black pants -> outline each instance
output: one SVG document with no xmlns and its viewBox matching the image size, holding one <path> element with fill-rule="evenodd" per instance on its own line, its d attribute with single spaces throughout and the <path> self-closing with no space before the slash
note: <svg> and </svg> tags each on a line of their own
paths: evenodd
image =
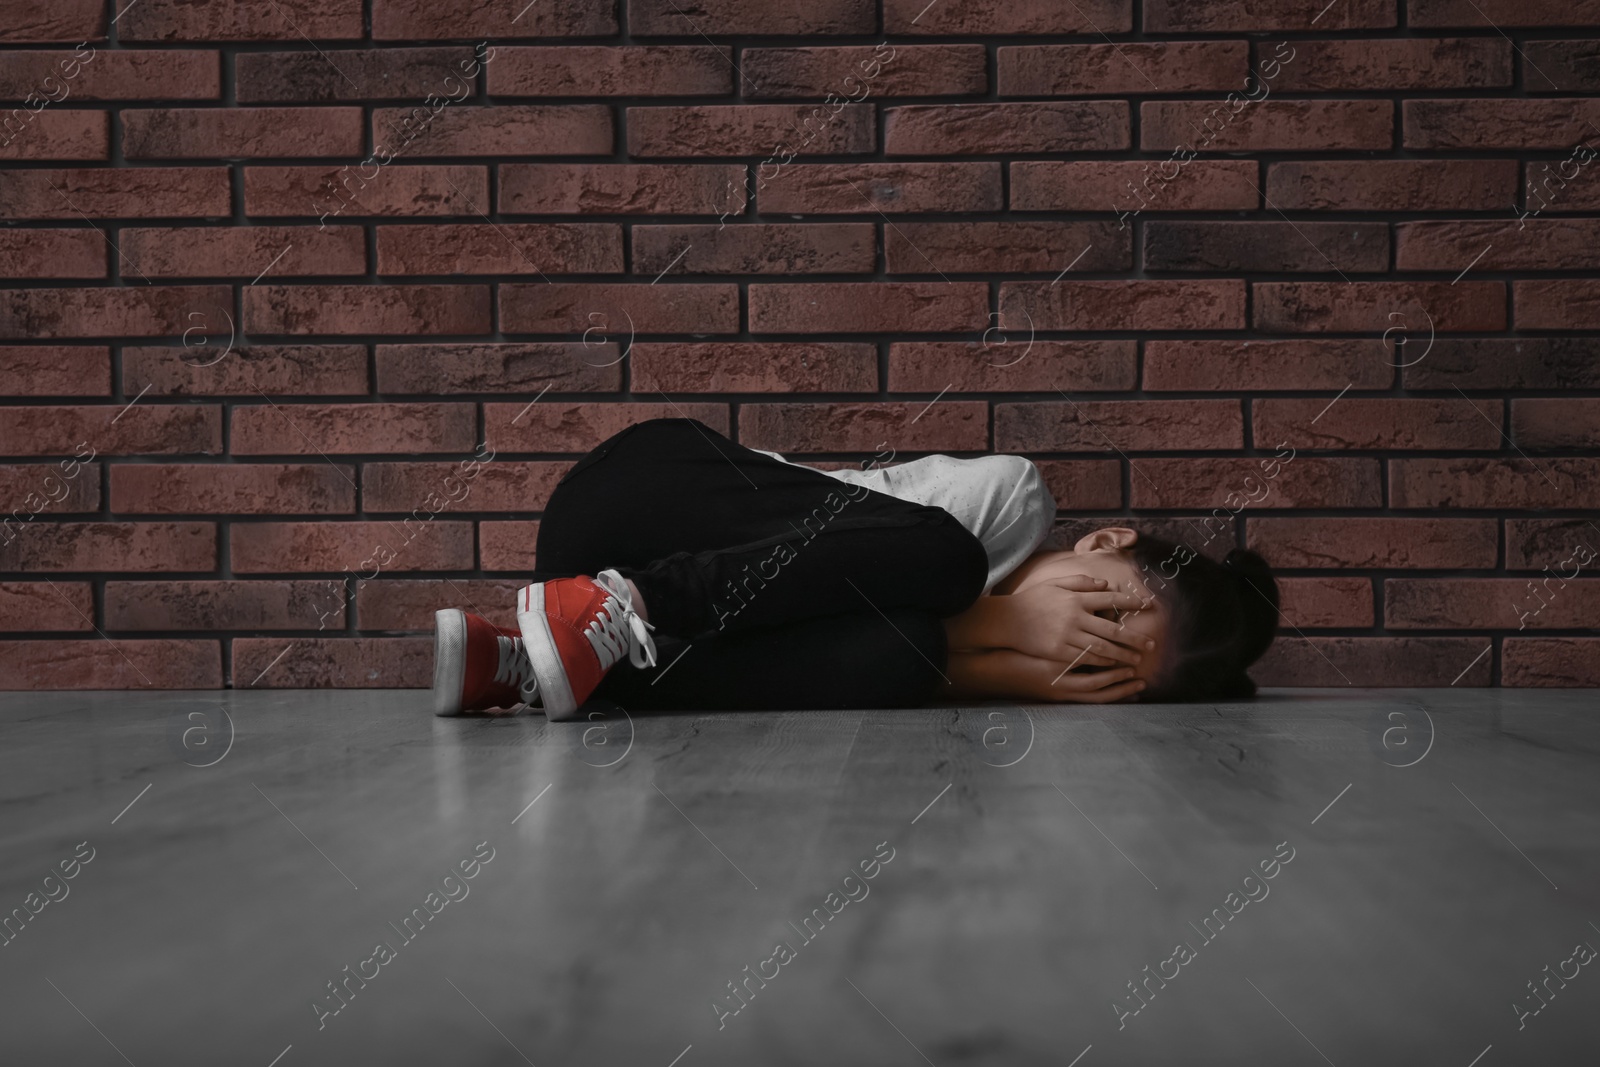
<svg viewBox="0 0 1600 1067">
<path fill-rule="evenodd" d="M 627 427 L 580 460 L 557 485 L 543 515 L 537 542 L 537 582 L 613 568 L 636 583 L 656 631 L 658 665 L 638 670 L 624 659 L 608 674 L 595 696 L 630 709 L 741 709 L 911 707 L 927 702 L 942 681 L 947 652 L 942 619 L 966 609 L 981 595 L 988 568 L 982 544 L 946 511 L 897 499 L 765 456 L 734 443 L 696 419 L 659 419 Z"/>
</svg>

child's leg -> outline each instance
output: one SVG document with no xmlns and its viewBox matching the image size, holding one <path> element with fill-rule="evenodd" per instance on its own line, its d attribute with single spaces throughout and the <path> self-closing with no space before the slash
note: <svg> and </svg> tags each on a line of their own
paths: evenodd
<svg viewBox="0 0 1600 1067">
<path fill-rule="evenodd" d="M 661 642 L 657 667 L 637 669 L 623 662 L 608 674 L 594 695 L 628 709 L 763 710 L 914 707 L 927 703 L 940 686 L 947 652 L 942 622 L 931 613 L 909 609 L 891 609 L 883 616 L 871 611 L 813 618 L 770 628 L 725 634 L 689 645 L 682 642 Z"/>
<path fill-rule="evenodd" d="M 649 619 L 660 634 L 694 640 L 832 616 L 861 613 L 882 623 L 881 614 L 909 608 L 939 618 L 963 611 L 981 594 L 988 568 L 982 544 L 947 512 L 839 482 L 817 471 L 779 462 L 736 444 L 696 420 L 662 419 L 636 425 L 614 436 L 581 460 L 556 488 L 541 520 L 536 581 L 614 568 L 638 587 Z"/>
</svg>

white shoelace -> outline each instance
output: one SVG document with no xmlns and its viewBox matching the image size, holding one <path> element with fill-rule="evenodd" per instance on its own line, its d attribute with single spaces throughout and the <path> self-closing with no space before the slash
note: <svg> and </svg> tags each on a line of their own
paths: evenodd
<svg viewBox="0 0 1600 1067">
<path fill-rule="evenodd" d="M 532 704 L 538 699 L 537 679 L 534 674 L 531 661 L 524 651 L 521 640 L 501 635 L 497 637 L 499 657 L 495 678 L 496 684 L 510 684 L 516 686 L 520 695 L 525 703 Z"/>
<path fill-rule="evenodd" d="M 650 633 L 654 627 L 635 612 L 626 580 L 614 569 L 600 571 L 593 581 L 608 594 L 597 615 L 587 628 L 586 635 L 594 649 L 603 669 L 609 669 L 626 651 L 633 666 L 642 668 L 656 665 L 656 648 Z"/>
</svg>

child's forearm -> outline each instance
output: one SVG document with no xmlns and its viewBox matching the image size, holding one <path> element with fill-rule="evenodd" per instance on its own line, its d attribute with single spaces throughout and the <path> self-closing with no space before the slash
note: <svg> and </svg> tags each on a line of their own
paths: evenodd
<svg viewBox="0 0 1600 1067">
<path fill-rule="evenodd" d="M 966 611 L 943 620 L 950 650 L 987 649 L 1010 647 L 1011 627 L 1014 616 L 1011 610 L 1010 598 L 1006 596 L 983 595 Z"/>
</svg>

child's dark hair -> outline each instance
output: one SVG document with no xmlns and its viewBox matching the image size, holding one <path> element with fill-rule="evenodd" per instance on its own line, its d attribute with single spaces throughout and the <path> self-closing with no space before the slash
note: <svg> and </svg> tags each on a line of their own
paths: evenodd
<svg viewBox="0 0 1600 1067">
<path fill-rule="evenodd" d="M 1254 694 L 1257 686 L 1246 671 L 1267 649 L 1275 636 L 1279 618 L 1279 591 L 1269 565 L 1258 553 L 1234 548 L 1220 563 L 1183 544 L 1141 534 L 1129 551 L 1153 595 L 1170 611 L 1169 645 L 1163 670 L 1139 698 L 1146 703 L 1246 698 Z"/>
</svg>

